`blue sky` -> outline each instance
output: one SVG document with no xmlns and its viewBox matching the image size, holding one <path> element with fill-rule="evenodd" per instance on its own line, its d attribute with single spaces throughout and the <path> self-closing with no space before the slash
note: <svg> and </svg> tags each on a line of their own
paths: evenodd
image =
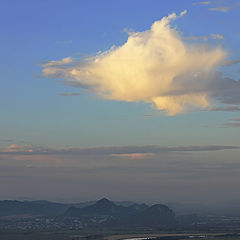
<svg viewBox="0 0 240 240">
<path fill-rule="evenodd" d="M 228 102 L 229 96 L 224 95 L 222 102 L 218 100 L 222 95 L 212 99 L 213 105 L 205 109 L 198 107 L 170 116 L 156 107 L 153 102 L 139 101 L 128 101 L 113 99 L 107 99 L 94 90 L 89 92 L 79 87 L 70 86 L 66 79 L 43 75 L 44 64 L 69 57 L 79 64 L 85 61 L 86 57 L 95 56 L 99 51 L 103 52 L 114 46 L 120 47 L 126 43 L 128 39 L 127 31 L 142 32 L 149 30 L 152 24 L 174 12 L 178 15 L 186 9 L 186 14 L 170 23 L 171 30 L 175 28 L 186 44 L 198 44 L 207 45 L 210 50 L 218 47 L 228 54 L 224 61 L 238 61 L 240 57 L 239 43 L 240 39 L 239 24 L 239 14 L 240 8 L 239 1 L 215 1 L 203 2 L 184 0 L 157 1 L 151 0 L 145 1 L 141 0 L 101 1 L 94 0 L 86 1 L 69 0 L 35 1 L 6 1 L 2 0 L 0 5 L 1 53 L 0 65 L 1 91 L 0 95 L 1 103 L 0 138 L 1 150 L 4 154 L 9 145 L 24 160 L 22 151 L 39 148 L 43 149 L 48 148 L 54 149 L 74 147 L 79 148 L 85 148 L 113 146 L 143 146 L 147 145 L 170 146 L 239 146 L 239 124 L 240 100 L 238 96 L 240 63 L 231 64 L 231 66 L 218 66 L 216 70 L 222 74 L 222 78 L 227 77 L 236 82 L 236 88 L 229 90 L 231 97 L 235 99 Z M 225 165 L 225 160 L 218 151 L 213 150 L 209 157 L 213 163 L 218 156 Z M 226 150 L 222 147 L 231 161 L 236 164 L 236 150 Z M 2 163 L 7 169 L 19 164 L 15 158 L 10 161 L 2 160 Z M 202 152 L 193 152 L 194 158 L 201 159 Z M 159 166 L 154 156 L 150 167 Z M 47 197 L 55 198 L 49 195 L 50 189 L 41 194 Z M 10 191 L 6 191 L 6 196 L 17 197 Z M 27 162 L 23 160 L 21 167 L 23 172 Z M 80 169 L 84 168 L 80 156 L 79 165 Z M 98 196 L 85 193 L 85 198 Z M 19 175 L 12 167 L 11 175 Z M 62 96 L 67 93 L 75 93 L 75 96 Z M 68 162 L 64 161 L 61 166 L 69 167 Z M 126 160 L 124 167 L 128 168 L 129 164 Z M 216 94 L 220 94 L 225 90 L 220 87 L 221 92 Z M 58 158 L 62 158 L 61 154 L 57 153 Z M 227 80 L 226 87 L 231 84 Z M 112 179 L 110 172 L 108 181 Z M 213 88 L 219 88 L 217 83 Z M 35 166 L 34 160 L 30 165 Z M 7 157 L 2 153 L 3 159 Z M 175 158 L 171 156 L 172 162 Z"/>
</svg>

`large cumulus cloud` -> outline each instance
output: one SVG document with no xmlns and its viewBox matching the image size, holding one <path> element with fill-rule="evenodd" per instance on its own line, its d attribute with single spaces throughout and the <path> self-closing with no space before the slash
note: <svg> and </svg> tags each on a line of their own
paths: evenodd
<svg viewBox="0 0 240 240">
<path fill-rule="evenodd" d="M 184 15 L 186 10 L 178 16 L 174 13 L 153 23 L 150 29 L 143 32 L 130 32 L 127 40 L 122 46 L 114 47 L 107 51 L 99 53 L 96 56 L 87 58 L 82 62 L 72 62 L 70 58 L 58 61 L 52 61 L 43 65 L 43 75 L 49 77 L 60 77 L 64 79 L 75 86 L 90 89 L 105 99 L 134 102 L 140 101 L 150 103 L 159 110 L 163 110 L 169 115 L 175 115 L 184 112 L 189 109 L 201 109 L 208 108 L 211 103 L 210 98 L 212 93 L 209 87 L 216 79 L 215 72 L 225 59 L 227 53 L 219 46 L 214 47 L 201 44 L 193 44 L 184 42 L 183 38 L 176 28 L 171 27 L 170 23 L 175 19 Z"/>
</svg>

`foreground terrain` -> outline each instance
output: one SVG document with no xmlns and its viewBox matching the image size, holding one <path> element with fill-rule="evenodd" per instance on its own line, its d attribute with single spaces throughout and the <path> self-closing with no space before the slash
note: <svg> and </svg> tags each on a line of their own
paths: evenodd
<svg viewBox="0 0 240 240">
<path fill-rule="evenodd" d="M 104 198 L 98 201 L 81 204 L 63 204 L 44 201 L 27 202 L 13 201 L 0 201 L 0 240 L 85 240 L 121 240 L 125 239 L 138 240 L 146 239 L 163 240 L 181 240 L 185 239 L 194 240 L 200 239 L 219 240 L 240 240 L 240 217 L 236 215 L 234 216 L 216 215 L 186 214 L 178 215 L 171 209 L 167 206 L 162 204 L 149 205 L 128 202 L 116 203 Z"/>
<path fill-rule="evenodd" d="M 240 234 L 234 233 L 235 234 L 227 233 L 183 233 L 179 234 L 175 233 L 151 233 L 145 234 L 147 233 L 137 234 L 112 234 L 114 235 L 105 234 L 85 235 L 78 232 L 71 231 L 67 231 L 63 232 L 59 231 L 60 232 L 2 232 L 0 234 L 0 239 L 3 240 L 126 240 L 124 239 L 133 240 L 142 240 L 146 239 L 151 240 L 188 240 L 186 239 L 193 240 L 199 240 L 203 239 L 214 240 L 240 240 Z"/>
</svg>

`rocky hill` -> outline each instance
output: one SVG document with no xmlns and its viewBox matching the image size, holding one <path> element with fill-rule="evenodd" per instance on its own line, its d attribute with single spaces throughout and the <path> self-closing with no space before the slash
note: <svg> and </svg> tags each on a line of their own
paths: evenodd
<svg viewBox="0 0 240 240">
<path fill-rule="evenodd" d="M 100 224 L 107 227 L 139 227 L 143 226 L 148 227 L 152 226 L 171 225 L 176 222 L 174 212 L 165 205 L 159 204 L 154 205 L 150 207 L 144 204 L 134 204 L 130 206 L 126 207 L 117 205 L 105 198 L 98 201 L 94 204 L 83 208 L 72 207 L 67 210 L 64 215 L 65 217 L 76 218 L 80 219 L 89 223 Z"/>
</svg>

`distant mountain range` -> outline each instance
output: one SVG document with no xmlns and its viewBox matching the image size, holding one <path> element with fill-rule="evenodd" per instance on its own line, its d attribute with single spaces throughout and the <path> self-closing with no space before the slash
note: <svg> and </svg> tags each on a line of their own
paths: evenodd
<svg viewBox="0 0 240 240">
<path fill-rule="evenodd" d="M 161 204 L 157 204 L 150 206 L 145 204 L 131 203 L 125 203 L 121 206 L 119 202 L 114 202 L 104 198 L 98 201 L 90 202 L 87 204 L 69 204 L 57 203 L 46 201 L 9 201 L 11 200 L 0 201 L 0 216 L 2 219 L 8 217 L 47 217 L 49 216 L 64 219 L 77 219 L 84 224 L 82 225 L 89 226 L 116 227 L 149 227 L 170 226 L 176 224 L 177 222 L 186 223 L 190 223 L 197 218 L 189 215 L 181 217 L 182 216 L 176 218 L 174 213 L 168 206 Z"/>
<path fill-rule="evenodd" d="M 82 209 L 86 207 L 95 205 L 95 204 L 100 201 L 92 201 L 77 203 L 67 203 L 69 204 L 62 203 L 58 203 L 45 200 L 31 201 L 27 201 L 7 200 L 4 200 L 0 201 L 0 217 L 7 216 L 25 215 L 29 215 L 52 216 L 64 215 L 65 212 L 70 208 L 76 208 L 77 210 Z M 119 205 L 125 207 L 131 206 L 137 210 L 137 209 L 147 207 L 147 205 L 145 204 L 139 204 L 132 202 L 125 201 L 121 202 L 120 201 L 118 202 L 114 202 L 114 204 Z M 100 203 L 102 202 L 101 200 Z"/>
<path fill-rule="evenodd" d="M 46 201 L 21 201 L 3 200 L 5 201 L 0 201 L 0 217 L 7 216 L 28 215 L 34 216 L 38 215 L 42 216 L 55 215 L 59 215 L 64 213 L 69 207 L 69 205 L 65 204 L 57 203 Z"/>
<path fill-rule="evenodd" d="M 67 210 L 65 214 L 65 216 L 74 217 L 85 217 L 89 216 L 91 217 L 108 216 L 115 217 L 119 218 L 120 217 L 132 215 L 138 212 L 139 211 L 146 209 L 148 206 L 145 204 L 134 204 L 129 206 L 125 206 L 117 205 L 113 202 L 105 198 L 103 198 L 95 203 L 95 204 L 82 208 L 72 207 Z"/>
</svg>

